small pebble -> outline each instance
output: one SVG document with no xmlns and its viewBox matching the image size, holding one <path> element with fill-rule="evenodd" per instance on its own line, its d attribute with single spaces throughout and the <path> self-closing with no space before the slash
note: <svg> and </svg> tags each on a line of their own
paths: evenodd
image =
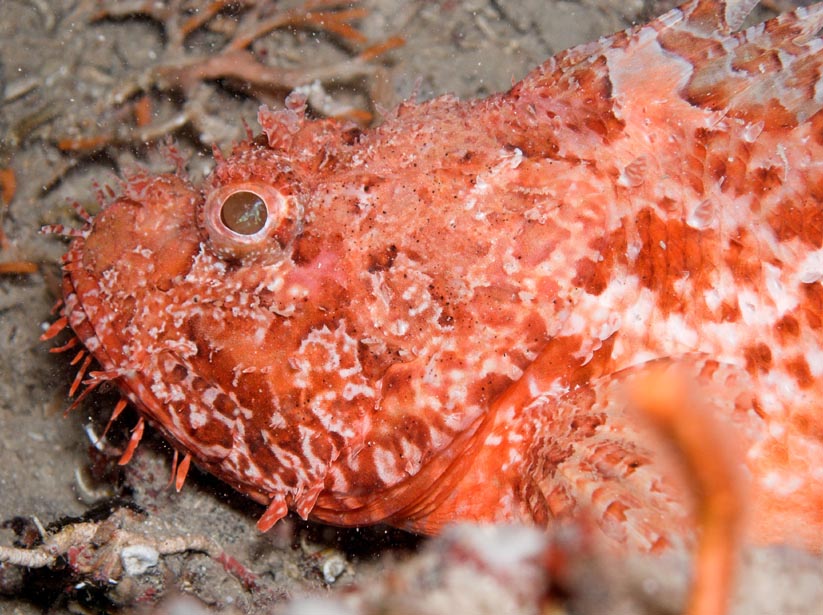
<svg viewBox="0 0 823 615">
<path fill-rule="evenodd" d="M 159 561 L 159 554 L 157 550 L 147 545 L 131 545 L 122 549 L 121 554 L 121 560 L 126 576 L 139 576 L 146 573 L 150 569 L 156 566 Z"/>
</svg>

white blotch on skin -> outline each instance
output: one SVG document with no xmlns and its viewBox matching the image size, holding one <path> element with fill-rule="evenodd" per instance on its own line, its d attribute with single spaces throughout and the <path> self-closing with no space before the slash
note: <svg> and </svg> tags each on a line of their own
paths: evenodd
<svg viewBox="0 0 823 615">
<path fill-rule="evenodd" d="M 794 309 L 798 303 L 798 298 L 796 293 L 790 291 L 786 288 L 781 279 L 782 269 L 775 266 L 769 263 L 763 263 L 763 270 L 766 286 L 770 296 L 776 307 L 778 317 Z"/>
<path fill-rule="evenodd" d="M 209 415 L 194 404 L 189 404 L 189 414 L 188 419 L 192 428 L 196 430 L 206 425 L 208 421 Z"/>
<path fill-rule="evenodd" d="M 211 407 L 219 394 L 221 392 L 215 388 L 207 388 L 202 394 L 202 399 L 205 404 Z"/>
<path fill-rule="evenodd" d="M 823 373 L 823 349 L 816 346 L 806 349 L 805 358 L 811 373 L 814 377 L 820 377 Z"/>
<path fill-rule="evenodd" d="M 794 493 L 804 485 L 803 481 L 801 477 L 785 472 L 772 471 L 768 473 L 763 477 L 762 482 L 763 486 L 772 492 L 779 496 L 785 497 Z"/>
<path fill-rule="evenodd" d="M 811 284 L 820 281 L 823 276 L 823 250 L 815 250 L 807 253 L 805 257 L 798 267 L 797 276 L 797 280 L 803 284 Z"/>
<path fill-rule="evenodd" d="M 381 447 L 375 447 L 372 452 L 375 466 L 378 476 L 383 483 L 387 485 L 392 485 L 399 481 L 403 476 L 397 471 L 395 454 Z"/>
<path fill-rule="evenodd" d="M 374 389 L 366 385 L 349 382 L 344 387 L 341 395 L 346 401 L 350 401 L 358 396 L 363 396 L 372 398 L 375 397 Z"/>
</svg>

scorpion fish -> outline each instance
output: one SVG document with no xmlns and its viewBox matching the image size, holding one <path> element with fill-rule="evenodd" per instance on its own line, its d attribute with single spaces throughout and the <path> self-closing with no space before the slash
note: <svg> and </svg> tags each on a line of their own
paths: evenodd
<svg viewBox="0 0 823 615">
<path fill-rule="evenodd" d="M 178 489 L 192 463 L 267 507 L 257 525 L 265 532 L 292 509 L 302 517 L 345 526 L 384 523 L 422 533 L 436 533 L 450 521 L 523 522 L 545 526 L 585 514 L 608 540 L 654 552 L 687 541 L 695 520 L 687 473 L 656 431 L 634 412 L 625 388 L 653 367 L 682 370 L 700 393 L 699 407 L 724 435 L 705 454 L 731 459 L 745 488 L 745 532 L 755 541 L 791 543 L 819 551 L 823 545 L 823 46 L 823 4 L 798 9 L 741 31 L 755 0 L 692 0 L 653 21 L 555 55 L 504 93 L 466 101 L 447 95 L 422 103 L 406 101 L 374 128 L 307 116 L 305 99 L 292 93 L 284 108 L 259 110 L 260 132 L 235 145 L 198 186 L 179 173 L 136 172 L 76 233 L 63 262 L 63 305 L 46 338 L 69 326 L 87 353 L 74 386 L 111 381 L 123 396 L 115 415 L 130 401 L 140 414 L 124 457 L 130 457 L 148 422 L 174 447 Z M 92 359 L 101 366 L 82 379 Z"/>
</svg>

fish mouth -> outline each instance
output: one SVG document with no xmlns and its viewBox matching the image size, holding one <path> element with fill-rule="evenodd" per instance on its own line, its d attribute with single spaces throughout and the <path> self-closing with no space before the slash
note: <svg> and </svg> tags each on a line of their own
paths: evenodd
<svg viewBox="0 0 823 615">
<path fill-rule="evenodd" d="M 78 238 L 73 240 L 69 250 L 64 257 L 62 285 L 64 306 L 62 312 L 69 326 L 81 343 L 106 371 L 115 367 L 92 323 L 92 312 L 96 312 L 97 308 L 91 309 L 95 303 L 92 299 L 99 293 L 95 288 L 90 294 L 90 276 L 83 276 L 83 252 L 86 238 Z"/>
</svg>

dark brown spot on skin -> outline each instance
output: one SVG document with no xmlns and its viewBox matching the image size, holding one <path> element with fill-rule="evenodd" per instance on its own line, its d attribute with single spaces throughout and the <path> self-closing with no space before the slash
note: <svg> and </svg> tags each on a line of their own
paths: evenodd
<svg viewBox="0 0 823 615">
<path fill-rule="evenodd" d="M 192 380 L 191 384 L 193 391 L 197 392 L 201 392 L 205 390 L 210 386 L 208 381 L 203 378 L 199 376 L 195 376 Z"/>
<path fill-rule="evenodd" d="M 711 38 L 706 38 L 681 29 L 665 29 L 658 33 L 658 41 L 663 49 L 686 59 L 694 69 L 689 81 L 680 93 L 684 99 L 692 105 L 718 110 L 726 107 L 732 95 L 738 88 L 743 79 L 729 76 L 727 71 L 718 71 L 716 58 L 726 59 L 727 53 L 723 48 L 722 42 Z M 706 26 L 708 31 L 714 31 L 716 27 L 716 17 L 702 17 L 695 13 L 689 16 L 690 23 L 699 23 L 704 20 L 708 22 Z M 704 8 L 700 4 L 697 9 Z"/>
<path fill-rule="evenodd" d="M 385 353 L 381 347 L 369 345 L 359 341 L 357 348 L 357 357 L 364 375 L 369 381 L 376 381 L 380 379 L 391 364 L 393 353 L 391 348 L 387 348 Z"/>
<path fill-rule="evenodd" d="M 797 431 L 802 434 L 819 440 L 823 440 L 823 423 L 813 415 L 808 413 L 799 413 L 791 417 L 792 424 Z"/>
<path fill-rule="evenodd" d="M 532 362 L 527 371 L 534 373 L 542 382 L 550 382 L 556 379 L 565 386 L 572 388 L 589 383 L 592 379 L 600 376 L 607 372 L 612 366 L 612 352 L 617 335 L 613 335 L 603 341 L 601 346 L 586 364 L 582 365 L 583 359 L 577 354 L 582 344 L 582 337 L 578 335 L 552 338 L 541 351 L 537 359 Z"/>
<path fill-rule="evenodd" d="M 715 32 L 720 24 L 726 25 L 725 13 L 718 11 L 717 6 L 711 3 L 706 4 L 698 2 L 688 14 L 688 23 L 691 29 L 697 32 Z M 704 47 L 713 51 L 713 55 L 707 55 L 705 51 L 700 57 L 705 58 L 701 63 L 705 63 L 705 59 L 712 57 L 717 57 L 714 54 L 723 52 L 719 42 L 712 39 L 705 39 L 680 30 L 674 32 L 684 35 L 685 41 L 687 48 L 699 48 Z"/>
<path fill-rule="evenodd" d="M 741 315 L 737 301 L 735 299 L 733 304 L 726 301 L 723 302 L 720 307 L 720 318 L 721 322 L 737 322 Z"/>
<path fill-rule="evenodd" d="M 810 131 L 812 138 L 817 145 L 823 145 L 823 110 L 820 110 L 813 115 L 810 120 Z"/>
<path fill-rule="evenodd" d="M 597 296 L 605 290 L 612 276 L 615 266 L 619 264 L 625 265 L 627 243 L 625 226 L 621 226 L 605 237 L 596 237 L 588 245 L 599 254 L 598 263 L 587 257 L 579 260 L 576 265 L 576 274 L 572 282 L 575 286 L 583 288 L 587 293 Z"/>
<path fill-rule="evenodd" d="M 452 327 L 454 324 L 454 318 L 448 310 L 444 308 L 440 315 L 438 319 L 438 323 L 441 327 L 446 328 Z"/>
<path fill-rule="evenodd" d="M 746 368 L 749 373 L 754 376 L 760 373 L 768 372 L 772 364 L 772 354 L 770 349 L 764 342 L 759 344 L 745 348 L 744 351 L 744 356 L 746 360 Z"/>
<path fill-rule="evenodd" d="M 179 364 L 175 364 L 171 371 L 168 375 L 168 383 L 177 383 L 181 382 L 186 379 L 188 375 L 188 371 L 185 366 Z"/>
<path fill-rule="evenodd" d="M 321 251 L 322 243 L 319 238 L 308 232 L 303 232 L 295 241 L 292 259 L 296 265 L 301 266 L 309 263 L 316 259 Z"/>
<path fill-rule="evenodd" d="M 399 445 L 399 438 L 405 439 L 413 443 L 422 451 L 431 450 L 431 433 L 428 425 L 421 418 L 406 414 L 399 418 L 396 429 L 398 438 L 394 440 L 398 450 L 398 457 L 402 457 L 402 449 Z"/>
<path fill-rule="evenodd" d="M 258 429 L 252 429 L 245 432 L 244 438 L 250 453 L 250 457 L 258 467 L 266 469 L 279 475 L 285 482 L 298 483 L 295 469 L 287 466 L 274 454 L 263 436 L 263 432 Z M 283 448 L 290 451 L 300 451 L 302 442 L 298 424 L 294 424 L 282 429 L 271 430 L 271 437 Z M 294 453 L 299 457 L 302 457 L 298 453 Z"/>
<path fill-rule="evenodd" d="M 625 122 L 615 116 L 611 83 L 605 57 L 601 55 L 579 67 L 570 66 L 561 72 L 549 72 L 536 75 L 515 86 L 508 95 L 518 103 L 517 110 L 500 129 L 506 131 L 499 138 L 518 148 L 531 158 L 556 158 L 559 152 L 555 116 L 563 118 L 565 127 L 572 132 L 593 133 L 607 146 L 624 132 Z M 554 104 L 558 103 L 558 92 L 566 91 L 577 101 L 567 107 L 568 113 L 555 114 Z M 546 105 L 543 99 L 550 99 L 552 104 Z"/>
<path fill-rule="evenodd" d="M 702 182 L 704 171 L 711 177 L 715 184 L 720 186 L 723 192 L 730 192 L 737 196 L 748 193 L 750 189 L 750 182 L 748 166 L 750 145 L 742 141 L 730 141 L 728 132 L 719 130 L 710 130 L 703 127 L 694 132 L 695 155 L 691 159 L 697 166 L 692 173 L 700 180 L 699 184 L 695 181 L 689 182 L 693 189 L 699 194 L 703 193 L 705 189 Z"/>
<path fill-rule="evenodd" d="M 729 239 L 729 244 L 724 253 L 724 261 L 738 283 L 748 283 L 754 285 L 758 285 L 761 275 L 761 270 L 763 259 L 763 254 L 757 240 L 747 229 L 739 228 L 735 237 Z"/>
<path fill-rule="evenodd" d="M 575 92 L 585 103 L 586 116 L 582 123 L 590 130 L 601 136 L 605 144 L 609 144 L 613 139 L 621 135 L 625 127 L 625 123 L 614 115 L 612 96 L 612 86 L 609 76 L 606 57 L 600 56 L 584 68 L 575 71 L 575 75 L 577 87 Z"/>
<path fill-rule="evenodd" d="M 805 284 L 800 287 L 803 297 L 800 305 L 800 309 L 805 316 L 808 324 L 813 330 L 819 330 L 823 328 L 823 287 L 819 284 Z"/>
<path fill-rule="evenodd" d="M 800 331 L 799 323 L 795 317 L 791 315 L 786 315 L 775 324 L 775 331 L 779 342 L 785 345 L 790 340 L 796 339 L 799 335 Z"/>
<path fill-rule="evenodd" d="M 540 133 L 531 132 L 524 130 L 517 130 L 517 134 L 523 136 L 517 140 L 516 145 L 523 153 L 527 157 L 545 158 L 549 159 L 557 157 L 560 147 L 557 139 L 547 135 L 544 132 Z"/>
<path fill-rule="evenodd" d="M 415 375 L 415 371 L 414 367 L 407 364 L 399 363 L 394 363 L 385 373 L 382 380 L 382 392 L 383 406 L 387 407 L 389 406 L 397 408 L 414 407 L 415 394 L 412 388 L 411 383 Z M 387 403 L 387 398 L 391 398 L 391 401 Z"/>
<path fill-rule="evenodd" d="M 742 45 L 735 50 L 735 56 L 731 64 L 733 71 L 744 71 L 754 76 L 759 76 L 764 73 L 773 73 L 781 70 L 782 64 L 778 56 L 778 52 L 772 48 L 767 50 L 750 43 Z"/>
<path fill-rule="evenodd" d="M 576 265 L 576 275 L 572 282 L 575 286 L 581 287 L 588 293 L 596 296 L 601 294 L 607 286 L 608 281 L 602 267 L 600 269 L 597 264 L 589 258 L 579 259 Z"/>
<path fill-rule="evenodd" d="M 509 387 L 512 383 L 512 379 L 501 374 L 490 374 L 480 381 L 472 383 L 468 388 L 467 395 L 467 403 L 471 404 L 488 405 Z"/>
<path fill-rule="evenodd" d="M 230 448 L 232 444 L 232 436 L 231 429 L 224 422 L 217 420 L 207 420 L 205 423 L 196 427 L 189 422 L 189 427 L 190 435 L 199 443 L 205 446 L 218 446 L 224 448 Z M 184 402 L 181 407 L 176 413 L 188 422 L 189 418 L 189 412 L 188 403 Z M 207 415 L 211 415 L 214 413 L 215 405 L 207 406 L 203 405 L 199 410 Z"/>
<path fill-rule="evenodd" d="M 379 251 L 371 253 L 369 257 L 368 271 L 372 273 L 379 271 L 384 271 L 390 268 L 397 256 L 398 252 L 397 247 L 392 244 Z"/>
<path fill-rule="evenodd" d="M 236 406 L 229 396 L 223 393 L 217 395 L 213 404 L 213 408 L 219 412 L 227 416 L 231 416 Z"/>
<path fill-rule="evenodd" d="M 761 198 L 767 193 L 780 187 L 783 183 L 782 178 L 786 171 L 781 167 L 770 166 L 755 169 L 750 175 L 750 190 L 756 197 Z"/>
<path fill-rule="evenodd" d="M 765 125 L 764 129 L 768 131 L 773 131 L 777 133 L 780 129 L 787 130 L 793 129 L 797 127 L 797 118 L 795 114 L 784 106 L 776 99 L 771 99 L 765 106 L 761 105 L 752 105 L 753 114 L 752 118 L 762 117 L 765 121 Z"/>
<path fill-rule="evenodd" d="M 814 382 L 808 364 L 803 356 L 798 356 L 788 362 L 786 366 L 789 372 L 795 379 L 801 389 L 809 388 Z"/>
<path fill-rule="evenodd" d="M 655 292 L 658 305 L 664 314 L 674 311 L 683 312 L 692 298 L 683 294 L 675 288 L 677 282 L 687 277 L 695 293 L 701 293 L 711 284 L 707 276 L 703 275 L 706 262 L 711 262 L 709 257 L 704 258 L 704 252 L 710 252 L 714 243 L 714 231 L 699 231 L 690 227 L 681 219 L 669 219 L 663 220 L 650 207 L 640 211 L 636 219 L 637 232 L 642 245 L 634 265 L 635 272 L 644 286 Z"/>
<path fill-rule="evenodd" d="M 190 427 L 192 437 L 199 443 L 205 447 L 214 446 L 218 446 L 224 448 L 230 448 L 232 445 L 232 434 L 228 426 L 219 421 L 208 421 L 206 424 L 198 427 Z"/>
<path fill-rule="evenodd" d="M 767 222 L 772 228 L 778 240 L 782 242 L 797 238 L 808 245 L 817 249 L 823 247 L 823 212 L 818 201 L 811 200 L 804 202 L 798 202 L 790 200 L 783 200 L 767 215 Z"/>
</svg>

